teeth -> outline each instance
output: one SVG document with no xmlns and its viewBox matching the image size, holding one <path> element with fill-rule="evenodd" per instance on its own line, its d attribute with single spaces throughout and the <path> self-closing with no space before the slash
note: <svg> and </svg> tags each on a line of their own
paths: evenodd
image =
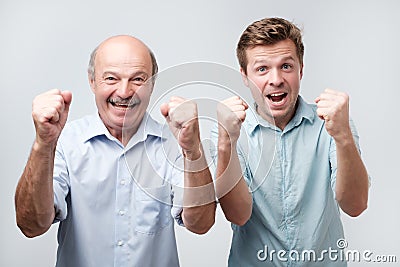
<svg viewBox="0 0 400 267">
<path fill-rule="evenodd" d="M 281 94 L 275 93 L 277 94 L 269 94 L 273 97 L 275 97 L 284 95 L 284 93 L 279 93 Z"/>
<path fill-rule="evenodd" d="M 140 100 L 138 99 L 133 99 L 129 101 L 129 103 L 126 101 L 122 101 L 110 99 L 109 98 L 108 102 L 117 107 L 126 108 L 132 108 L 136 105 L 140 103 Z"/>
</svg>

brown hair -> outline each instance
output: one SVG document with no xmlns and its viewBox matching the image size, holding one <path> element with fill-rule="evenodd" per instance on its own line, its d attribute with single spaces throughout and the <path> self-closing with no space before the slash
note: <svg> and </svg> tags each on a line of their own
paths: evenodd
<svg viewBox="0 0 400 267">
<path fill-rule="evenodd" d="M 238 60 L 241 68 L 247 75 L 247 65 L 248 63 L 246 55 L 246 51 L 248 48 L 252 48 L 259 45 L 271 45 L 284 40 L 288 39 L 292 40 L 296 47 L 296 51 L 301 65 L 303 65 L 304 46 L 302 40 L 302 34 L 300 29 L 292 23 L 282 18 L 266 18 L 255 22 L 254 22 L 246 28 L 246 29 L 242 34 L 239 40 L 236 51 Z"/>
</svg>

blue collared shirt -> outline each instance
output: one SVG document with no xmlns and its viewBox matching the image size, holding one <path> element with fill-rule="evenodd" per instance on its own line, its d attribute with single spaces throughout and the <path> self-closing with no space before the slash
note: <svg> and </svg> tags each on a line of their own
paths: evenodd
<svg viewBox="0 0 400 267">
<path fill-rule="evenodd" d="M 55 222 L 60 221 L 58 236 L 57 266 L 72 266 L 76 267 L 127 266 L 179 266 L 174 229 L 174 218 L 181 224 L 181 204 L 182 196 L 177 188 L 181 188 L 183 183 L 183 160 L 176 141 L 168 131 L 146 114 L 138 130 L 125 148 L 119 141 L 110 134 L 97 114 L 68 123 L 62 132 L 57 146 L 54 170 L 54 196 L 56 215 Z"/>
<path fill-rule="evenodd" d="M 233 236 L 229 260 L 229 267 L 242 266 L 346 266 L 343 256 L 343 251 L 338 248 L 337 242 L 344 238 L 338 203 L 335 199 L 335 189 L 337 167 L 335 142 L 325 129 L 324 121 L 318 118 L 315 105 L 308 104 L 299 96 L 297 109 L 294 116 L 283 131 L 264 120 L 252 110 L 248 109 L 247 114 L 238 143 L 238 152 L 244 178 L 248 184 L 253 196 L 253 208 L 251 217 L 247 223 L 243 226 L 232 225 Z M 351 120 L 351 126 L 354 138 L 358 147 L 358 136 Z M 213 137 L 217 136 L 214 130 Z"/>
</svg>

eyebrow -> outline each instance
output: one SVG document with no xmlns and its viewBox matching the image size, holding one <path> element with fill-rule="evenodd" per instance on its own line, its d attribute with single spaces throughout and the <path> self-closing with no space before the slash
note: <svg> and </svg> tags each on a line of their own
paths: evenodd
<svg viewBox="0 0 400 267">
<path fill-rule="evenodd" d="M 295 61 L 296 59 L 292 56 L 286 56 L 282 58 L 281 57 L 280 61 L 286 61 L 290 60 Z M 258 59 L 254 61 L 254 65 L 261 63 L 268 63 L 268 60 L 264 59 Z"/>
<path fill-rule="evenodd" d="M 146 76 L 146 78 L 150 76 L 144 71 L 137 71 L 132 73 L 128 76 L 134 77 L 135 76 L 142 75 Z M 120 76 L 120 74 L 116 72 L 112 71 L 105 71 L 102 75 L 102 77 L 104 77 L 108 75 L 116 76 Z"/>
<path fill-rule="evenodd" d="M 117 76 L 118 75 L 114 72 L 110 71 L 105 71 L 107 72 L 103 72 L 102 75 L 103 77 L 109 75 Z"/>
<path fill-rule="evenodd" d="M 283 60 L 284 61 L 291 60 L 295 61 L 297 59 L 292 56 L 286 56 L 288 57 L 284 57 Z"/>
</svg>

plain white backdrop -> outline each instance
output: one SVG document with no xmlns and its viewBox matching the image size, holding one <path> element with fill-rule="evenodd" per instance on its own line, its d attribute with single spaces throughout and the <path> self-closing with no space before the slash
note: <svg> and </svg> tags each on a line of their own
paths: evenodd
<svg viewBox="0 0 400 267">
<path fill-rule="evenodd" d="M 349 266 L 398 266 L 400 259 L 400 195 L 397 190 L 400 185 L 398 170 L 400 143 L 398 136 L 400 128 L 398 114 L 400 94 L 398 83 L 400 59 L 399 46 L 399 20 L 400 4 L 397 0 L 321 1 L 272 1 L 268 0 L 228 1 L 153 1 L 27 1 L 1 0 L 0 5 L 0 89 L 2 102 L 0 106 L 1 129 L 0 134 L 1 167 L 0 190 L 0 266 L 55 266 L 57 224 L 41 237 L 29 240 L 21 234 L 15 223 L 14 196 L 15 188 L 28 156 L 34 136 L 34 129 L 31 117 L 31 104 L 35 95 L 53 88 L 68 89 L 74 93 L 69 120 L 95 112 L 95 103 L 87 81 L 86 68 L 90 53 L 97 44 L 109 36 L 119 34 L 131 34 L 141 39 L 155 52 L 161 71 L 183 63 L 198 61 L 214 62 L 238 70 L 235 49 L 239 37 L 249 23 L 268 16 L 280 16 L 294 22 L 304 29 L 305 65 L 301 93 L 308 101 L 312 101 L 327 87 L 345 91 L 350 95 L 351 114 L 358 128 L 363 159 L 372 178 L 368 210 L 356 219 L 343 215 L 344 227 L 349 249 L 362 251 L 370 250 L 374 255 L 397 255 L 397 264 L 383 263 L 350 263 Z M 218 207 L 217 222 L 210 232 L 203 236 L 194 235 L 181 228 L 177 228 L 177 240 L 182 267 L 225 266 L 229 252 L 231 233 L 229 226 Z M 191 97 L 194 91 L 188 90 L 182 96 Z"/>
</svg>

